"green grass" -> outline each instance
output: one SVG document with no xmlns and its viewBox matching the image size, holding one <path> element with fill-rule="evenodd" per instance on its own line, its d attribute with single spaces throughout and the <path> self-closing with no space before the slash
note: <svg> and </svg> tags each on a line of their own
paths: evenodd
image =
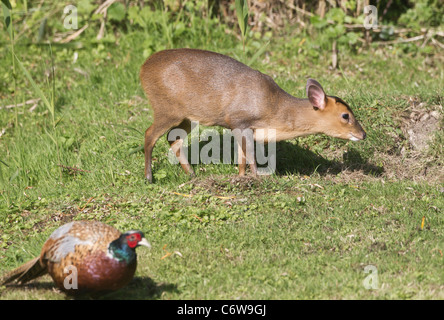
<svg viewBox="0 0 444 320">
<path fill-rule="evenodd" d="M 328 70 L 328 55 L 315 59 L 297 55 L 285 37 L 275 37 L 267 48 L 269 63 L 259 57 L 252 66 L 273 76 L 284 89 L 300 98 L 305 95 L 305 78 L 316 78 L 328 93 L 339 96 L 349 103 L 368 134 L 368 139 L 356 143 L 336 140 L 325 136 L 312 136 L 279 143 L 277 174 L 257 179 L 237 177 L 235 165 L 195 165 L 197 177 L 191 181 L 178 167 L 167 162 L 168 144 L 163 136 L 156 145 L 153 156 L 154 185 L 147 184 L 143 177 L 143 133 L 152 122 L 152 113 L 139 83 L 138 73 L 144 58 L 146 33 L 133 31 L 119 39 L 119 43 L 84 43 L 81 49 L 70 46 L 53 46 L 55 69 L 55 115 L 57 144 L 50 135 L 53 125 L 51 115 L 41 101 L 32 113 L 29 106 L 18 107 L 18 126 L 15 109 L 0 109 L 0 130 L 6 129 L 0 138 L 0 275 L 37 255 L 45 240 L 56 227 L 71 220 L 88 219 L 106 222 L 122 230 L 142 229 L 153 246 L 151 250 L 138 249 L 139 264 L 135 280 L 127 287 L 107 297 L 120 299 L 443 299 L 444 204 L 442 172 L 442 130 L 438 131 L 429 151 L 418 154 L 409 145 L 402 127 L 402 116 L 412 108 L 409 97 L 425 102 L 425 109 L 441 111 L 444 64 L 427 65 L 428 57 L 405 55 L 388 50 L 376 56 L 373 50 L 356 55 L 344 52 L 340 56 L 341 71 Z M 50 75 L 51 55 L 47 46 L 25 46 L 18 43 L 15 48 L 17 55 L 44 93 L 49 97 L 52 89 Z M 205 36 L 210 30 L 195 30 L 187 38 L 170 38 L 174 45 L 210 49 L 234 56 L 242 57 L 242 45 L 218 28 L 210 38 Z M 0 288 L 0 299 L 64 299 L 64 295 L 53 290 L 49 277 L 23 288 Z M 0 86 L 1 106 L 13 104 L 12 67 L 8 58 L 0 59 Z M 37 97 L 26 77 L 18 75 L 16 98 L 19 103 Z M 379 290 L 366 290 L 363 284 L 366 265 L 374 265 L 378 270 Z M 155 50 L 169 47 L 168 39 L 161 38 Z M 1 47 L 1 57 L 9 57 L 7 48 Z M 74 52 L 78 53 L 78 62 L 72 63 Z M 167 251 L 181 253 L 164 257 Z M 423 215 L 426 224 L 420 229 Z M 444 57 L 435 55 L 436 62 Z"/>
</svg>

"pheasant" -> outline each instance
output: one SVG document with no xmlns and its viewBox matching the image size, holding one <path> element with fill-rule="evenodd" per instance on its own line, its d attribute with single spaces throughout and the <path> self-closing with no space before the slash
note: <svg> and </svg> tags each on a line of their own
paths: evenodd
<svg viewBox="0 0 444 320">
<path fill-rule="evenodd" d="M 145 238 L 142 231 L 129 231 L 122 234 L 115 228 L 101 222 L 83 221 L 75 221 L 63 225 L 54 231 L 44 244 L 40 256 L 24 264 L 6 275 L 1 284 L 5 285 L 14 281 L 22 284 L 48 273 L 52 278 L 59 289 L 66 293 L 71 295 L 107 292 L 122 288 L 132 280 L 136 269 L 137 263 L 136 247 L 141 246 L 151 247 L 149 243 Z"/>
</svg>

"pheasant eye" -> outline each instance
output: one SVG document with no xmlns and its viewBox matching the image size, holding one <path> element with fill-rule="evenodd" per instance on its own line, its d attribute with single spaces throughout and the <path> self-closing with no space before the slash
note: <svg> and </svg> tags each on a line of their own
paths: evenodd
<svg viewBox="0 0 444 320">
<path fill-rule="evenodd" d="M 343 115 L 342 113 L 342 118 L 345 120 L 349 120 L 349 114 L 348 113 L 344 113 Z"/>
</svg>

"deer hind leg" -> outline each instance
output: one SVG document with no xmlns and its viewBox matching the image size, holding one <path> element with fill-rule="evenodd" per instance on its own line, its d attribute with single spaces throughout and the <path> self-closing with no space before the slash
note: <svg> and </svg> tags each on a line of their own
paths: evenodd
<svg viewBox="0 0 444 320">
<path fill-rule="evenodd" d="M 244 176 L 246 172 L 246 168 L 247 162 L 250 166 L 251 171 L 254 176 L 258 175 L 257 174 L 257 166 L 255 158 L 254 149 L 254 138 L 253 131 L 249 129 L 244 130 L 236 129 L 232 131 L 237 142 L 238 148 L 238 159 L 239 175 Z"/>
<path fill-rule="evenodd" d="M 175 154 L 178 159 L 181 166 L 185 173 L 191 176 L 195 176 L 194 170 L 188 161 L 186 154 L 183 147 L 184 139 L 186 139 L 188 135 L 191 131 L 191 123 L 189 119 L 185 119 L 177 126 L 171 129 L 171 130 L 168 134 L 168 141 L 170 144 L 171 148 Z M 177 132 L 178 135 L 174 136 L 176 134 L 174 130 L 179 129 L 184 130 L 181 132 Z M 171 133 L 174 135 L 170 137 Z"/>
</svg>

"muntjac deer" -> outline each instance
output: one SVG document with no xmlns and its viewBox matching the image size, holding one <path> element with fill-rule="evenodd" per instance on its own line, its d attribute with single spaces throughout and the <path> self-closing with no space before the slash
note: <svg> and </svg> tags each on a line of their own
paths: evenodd
<svg viewBox="0 0 444 320">
<path fill-rule="evenodd" d="M 141 83 L 154 111 L 154 123 L 145 131 L 145 178 L 152 183 L 152 151 L 156 142 L 164 133 L 175 128 L 184 129 L 188 134 L 191 130 L 191 120 L 209 126 L 220 126 L 231 129 L 251 129 L 254 133 L 259 129 L 275 129 L 275 141 L 312 134 L 323 133 L 330 136 L 355 141 L 365 139 L 366 134 L 347 104 L 340 98 L 326 95 L 322 87 L 316 80 L 308 79 L 306 86 L 307 99 L 296 98 L 286 92 L 277 85 L 272 78 L 227 56 L 213 52 L 194 49 L 172 49 L 158 52 L 149 57 L 143 65 L 140 72 Z M 258 172 L 253 150 L 248 151 L 245 146 L 253 139 L 257 140 L 255 134 L 249 138 L 235 136 L 238 144 L 239 156 L 239 175 L 245 175 L 247 160 L 254 175 Z M 175 153 L 186 174 L 195 175 L 183 150 L 183 139 L 170 141 L 171 148 Z"/>
</svg>

